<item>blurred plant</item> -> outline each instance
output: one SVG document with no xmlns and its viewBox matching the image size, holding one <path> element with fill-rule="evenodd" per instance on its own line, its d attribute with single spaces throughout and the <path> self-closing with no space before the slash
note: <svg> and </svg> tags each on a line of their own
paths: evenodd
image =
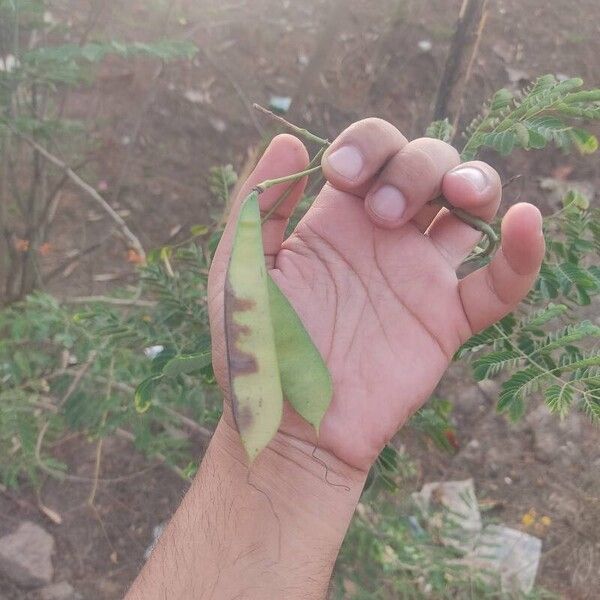
<svg viewBox="0 0 600 600">
<path fill-rule="evenodd" d="M 94 66 L 109 54 L 127 57 L 141 56 L 161 61 L 193 56 L 195 48 L 191 43 L 162 40 L 152 43 L 105 41 L 89 42 L 90 30 L 85 28 L 79 43 L 59 43 L 65 26 L 56 21 L 51 10 L 53 3 L 49 0 L 0 0 L 0 250 L 0 305 L 21 298 L 42 284 L 43 278 L 37 266 L 37 258 L 47 250 L 48 232 L 55 215 L 63 188 L 71 177 L 66 166 L 77 156 L 72 172 L 80 170 L 90 161 L 88 136 L 83 124 L 67 119 L 64 114 L 69 92 L 78 86 L 90 84 L 94 79 Z"/>
</svg>

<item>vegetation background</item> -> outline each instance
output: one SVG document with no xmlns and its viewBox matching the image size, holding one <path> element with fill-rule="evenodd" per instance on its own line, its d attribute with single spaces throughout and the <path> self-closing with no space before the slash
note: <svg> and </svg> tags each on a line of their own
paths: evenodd
<svg viewBox="0 0 600 600">
<path fill-rule="evenodd" d="M 273 126 L 251 110 L 253 100 L 267 105 L 272 95 L 292 98 L 289 118 L 330 139 L 353 120 L 373 114 L 392 120 L 409 137 L 421 136 L 433 117 L 435 100 L 461 2 L 440 0 L 261 2 L 156 1 L 150 2 L 0 0 L 0 93 L 4 96 L 0 223 L 3 230 L 2 301 L 11 301 L 36 288 L 45 291 L 0 312 L 0 535 L 26 519 L 40 522 L 56 538 L 55 580 L 67 580 L 87 598 L 118 599 L 137 572 L 156 527 L 171 515 L 185 490 L 218 415 L 219 400 L 206 363 L 205 275 L 236 175 L 243 179 Z M 555 409 L 568 414 L 562 421 L 548 415 L 539 396 L 524 388 L 521 402 L 509 403 L 520 422 L 514 426 L 495 411 L 501 384 L 483 377 L 499 362 L 478 363 L 481 383 L 475 384 L 469 365 L 457 362 L 439 386 L 435 399 L 399 436 L 363 501 L 338 565 L 333 594 L 343 598 L 444 597 L 499 597 L 493 586 L 449 566 L 454 556 L 441 549 L 434 533 L 411 530 L 409 494 L 427 481 L 472 478 L 486 516 L 544 538 L 539 584 L 564 598 L 592 598 L 600 583 L 600 454 L 595 426 L 580 413 L 566 410 L 576 400 L 554 392 Z M 506 190 L 506 206 L 520 198 L 535 202 L 547 216 L 561 210 L 559 224 L 548 223 L 556 265 L 573 264 L 581 271 L 546 272 L 540 297 L 566 303 L 570 323 L 586 323 L 548 352 L 548 361 L 580 360 L 597 355 L 598 293 L 598 159 L 552 149 L 537 153 L 518 149 L 505 158 L 490 149 L 483 153 L 505 178 L 523 176 Z M 470 79 L 450 108 L 461 130 L 481 111 L 484 101 L 502 86 L 517 94 L 546 72 L 559 79 L 582 76 L 588 88 L 600 86 L 600 8 L 594 0 L 545 2 L 489 1 L 485 24 L 470 69 Z M 91 192 L 33 147 L 33 141 L 91 185 Z M 0 577 L 0 598 L 31 597 Z M 194 353 L 196 375 L 188 375 L 173 356 Z M 22 39 L 13 37 L 15 6 L 20 9 Z M 514 370 L 515 357 L 504 355 L 502 365 Z M 167 348 L 153 363 L 151 346 Z M 536 343 L 548 345 L 544 328 Z M 139 272 L 146 253 L 149 265 Z"/>
</svg>

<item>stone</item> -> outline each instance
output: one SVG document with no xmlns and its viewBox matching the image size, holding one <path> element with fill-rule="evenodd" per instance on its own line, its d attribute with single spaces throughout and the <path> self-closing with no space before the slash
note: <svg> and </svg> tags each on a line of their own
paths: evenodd
<svg viewBox="0 0 600 600">
<path fill-rule="evenodd" d="M 481 445 L 477 439 L 471 439 L 457 455 L 457 459 L 473 462 L 481 462 L 483 454 L 483 449 Z"/>
<path fill-rule="evenodd" d="M 54 538 L 40 526 L 32 522 L 27 521 L 21 523 L 15 532 L 0 538 L 0 573 L 21 587 L 39 587 L 49 584 L 52 580 L 54 571 L 51 559 L 55 545 Z"/>
<path fill-rule="evenodd" d="M 569 464 L 578 457 L 578 449 L 569 444 L 569 440 L 578 440 L 582 429 L 582 423 L 581 416 L 576 413 L 571 413 L 561 420 L 557 415 L 552 415 L 545 405 L 539 405 L 527 418 L 527 423 L 533 435 L 533 445 L 536 458 L 543 462 L 551 462 L 560 456 Z"/>
<path fill-rule="evenodd" d="M 77 592 L 74 589 L 68 582 L 62 582 L 52 584 L 40 589 L 38 593 L 39 600 L 81 600 L 82 596 Z"/>
</svg>

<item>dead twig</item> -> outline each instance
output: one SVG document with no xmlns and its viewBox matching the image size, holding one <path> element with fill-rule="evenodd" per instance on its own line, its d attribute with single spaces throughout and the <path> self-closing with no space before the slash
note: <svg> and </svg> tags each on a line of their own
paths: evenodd
<svg viewBox="0 0 600 600">
<path fill-rule="evenodd" d="M 98 303 L 109 304 L 117 306 L 135 306 L 152 308 L 156 306 L 156 302 L 137 298 L 116 298 L 105 296 L 82 296 L 78 297 L 71 297 L 61 300 L 62 303 L 71 304 L 83 304 Z"/>
<path fill-rule="evenodd" d="M 455 32 L 439 83 L 434 107 L 433 120 L 439 120 L 449 116 L 450 111 L 458 114 L 460 98 L 464 91 L 464 84 L 460 85 L 461 79 L 465 81 L 467 73 L 472 66 L 478 47 L 478 40 L 481 36 L 482 24 L 485 25 L 485 7 L 488 0 L 463 0 Z M 450 120 L 454 122 L 456 120 L 453 116 Z"/>
<path fill-rule="evenodd" d="M 82 190 L 100 206 L 116 224 L 130 245 L 140 256 L 145 261 L 146 255 L 145 251 L 141 243 L 137 237 L 130 229 L 125 221 L 91 185 L 86 182 L 78 175 L 65 163 L 31 138 L 11 127 L 13 133 L 25 141 L 36 150 L 42 156 L 48 161 L 63 171 L 73 183 Z"/>
</svg>

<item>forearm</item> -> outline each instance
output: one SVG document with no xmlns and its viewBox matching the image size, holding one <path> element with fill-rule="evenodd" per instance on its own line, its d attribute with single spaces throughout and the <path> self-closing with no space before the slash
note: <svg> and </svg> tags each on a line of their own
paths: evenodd
<svg viewBox="0 0 600 600">
<path fill-rule="evenodd" d="M 223 420 L 219 425 L 193 484 L 128 595 L 127 600 L 179 599 L 192 600 L 210 598 L 217 600 L 242 599 L 321 599 L 325 597 L 334 563 L 364 483 L 365 474 L 350 468 L 329 455 L 323 456 L 308 443 L 279 434 L 248 470 L 246 456 L 236 433 Z"/>
</svg>

